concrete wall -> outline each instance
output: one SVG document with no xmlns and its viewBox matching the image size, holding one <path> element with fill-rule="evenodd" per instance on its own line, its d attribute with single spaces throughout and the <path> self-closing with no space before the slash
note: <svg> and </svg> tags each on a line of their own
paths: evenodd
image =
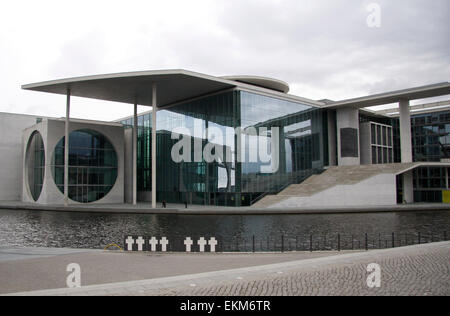
<svg viewBox="0 0 450 316">
<path fill-rule="evenodd" d="M 152 192 L 150 191 L 138 191 L 137 194 L 137 200 L 140 202 L 151 202 L 152 200 Z"/>
<path fill-rule="evenodd" d="M 328 111 L 327 119 L 328 127 L 328 142 L 329 162 L 329 166 L 335 166 L 337 165 L 336 156 L 337 151 L 336 136 L 336 119 L 335 115 L 332 111 Z"/>
<path fill-rule="evenodd" d="M 283 201 L 269 207 L 269 208 L 298 207 L 336 207 L 359 206 L 369 206 L 392 205 L 396 205 L 397 200 L 396 193 L 396 176 L 392 174 L 380 174 L 353 185 L 338 185 L 308 197 L 290 197 Z"/>
<path fill-rule="evenodd" d="M 44 204 L 64 204 L 64 195 L 55 184 L 51 168 L 54 149 L 58 142 L 64 137 L 65 129 L 65 124 L 64 120 L 46 119 L 44 121 L 24 130 L 22 147 L 24 154 L 27 148 L 30 137 L 35 131 L 39 131 L 43 139 L 45 152 L 45 170 L 43 188 L 37 203 Z M 106 136 L 113 146 L 117 154 L 118 162 L 118 173 L 115 185 L 106 196 L 92 204 L 120 203 L 124 203 L 124 162 L 125 158 L 124 153 L 124 132 L 123 127 L 114 125 L 90 123 L 71 121 L 69 132 L 82 129 L 88 129 L 96 131 Z M 34 202 L 31 196 L 28 183 L 28 178 L 26 172 L 22 175 L 22 200 L 25 202 Z M 26 154 L 22 157 L 22 166 L 23 170 L 27 170 L 26 161 Z M 69 199 L 69 204 L 80 204 L 78 203 Z"/>
<path fill-rule="evenodd" d="M 22 138 L 22 131 L 26 128 L 36 123 L 37 116 L 26 115 L 6 113 L 0 113 L 0 196 L 0 200 L 18 201 L 21 200 L 22 190 L 22 157 L 23 153 Z"/>
<path fill-rule="evenodd" d="M 125 203 L 133 203 L 133 145 L 133 130 L 130 128 L 125 129 L 125 144 L 124 146 L 125 154 L 124 167 L 125 165 L 124 176 L 124 183 Z"/>
<path fill-rule="evenodd" d="M 402 100 L 399 104 L 399 110 L 400 118 L 399 116 L 400 130 L 400 136 L 401 158 L 401 163 L 408 163 L 413 161 L 412 149 L 411 128 L 411 124 L 410 105 L 408 100 Z"/>
<path fill-rule="evenodd" d="M 359 139 L 359 110 L 354 108 L 341 108 L 336 111 L 337 131 L 337 139 L 338 161 L 338 166 L 355 165 L 360 165 Z M 344 130 L 348 130 L 349 129 L 356 130 L 355 133 L 356 137 L 355 141 L 356 151 L 355 155 L 349 155 L 344 152 L 346 152 L 345 148 L 347 148 L 349 144 L 341 144 Z"/>
<path fill-rule="evenodd" d="M 371 124 L 370 122 L 367 122 L 360 124 L 360 146 L 361 164 L 372 164 L 371 153 Z"/>
</svg>

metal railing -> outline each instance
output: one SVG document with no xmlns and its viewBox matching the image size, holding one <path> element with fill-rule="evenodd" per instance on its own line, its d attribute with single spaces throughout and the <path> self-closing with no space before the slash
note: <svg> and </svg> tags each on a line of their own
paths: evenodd
<svg viewBox="0 0 450 316">
<path fill-rule="evenodd" d="M 246 238 L 220 238 L 221 245 L 220 250 L 223 252 L 264 252 L 315 251 L 333 251 L 356 250 L 363 250 L 382 249 L 400 247 L 434 242 L 447 241 L 447 231 L 439 233 L 394 233 L 387 234 L 383 233 L 345 234 L 338 233 L 332 234 L 314 234 L 293 236 L 283 235 L 276 237 L 259 238 L 255 236 L 251 236 Z"/>
<path fill-rule="evenodd" d="M 281 252 L 304 251 L 308 252 L 321 251 L 339 251 L 362 250 L 384 249 L 436 242 L 447 241 L 447 231 L 440 232 L 390 233 L 364 233 L 360 234 L 338 233 L 314 234 L 301 234 L 294 236 L 281 234 L 277 236 L 259 237 L 254 235 L 243 237 L 231 237 L 217 236 L 213 237 L 217 240 L 216 252 L 243 252 L 247 253 L 258 252 Z M 168 237 L 169 241 L 167 248 L 167 252 L 185 252 L 186 248 L 183 237 Z M 191 252 L 199 252 L 199 247 L 197 242 L 202 236 L 191 236 L 193 242 L 191 248 Z M 124 240 L 116 244 L 126 249 Z M 209 246 L 205 245 L 205 252 L 209 252 Z M 203 236 L 207 241 L 212 236 Z"/>
</svg>

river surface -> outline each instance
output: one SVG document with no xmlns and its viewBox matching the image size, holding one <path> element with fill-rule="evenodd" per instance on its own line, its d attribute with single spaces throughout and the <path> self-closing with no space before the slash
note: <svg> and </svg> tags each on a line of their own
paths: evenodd
<svg viewBox="0 0 450 316">
<path fill-rule="evenodd" d="M 0 247 L 40 247 L 101 248 L 115 242 L 123 247 L 125 235 L 165 236 L 172 240 L 183 239 L 187 236 L 208 238 L 213 236 L 222 241 L 223 245 L 228 244 L 228 251 L 234 248 L 247 251 L 255 237 L 256 248 L 273 250 L 280 247 L 280 241 L 283 237 L 283 247 L 291 249 L 299 244 L 307 246 L 312 234 L 316 238 L 313 243 L 320 247 L 320 242 L 328 243 L 335 240 L 338 234 L 344 244 L 350 247 L 350 239 L 361 247 L 366 233 L 369 237 L 369 243 L 383 247 L 391 243 L 391 237 L 394 232 L 398 243 L 413 243 L 420 232 L 423 241 L 443 240 L 450 225 L 450 211 L 439 211 L 345 214 L 285 215 L 169 215 L 104 214 L 38 211 L 0 210 Z"/>
</svg>

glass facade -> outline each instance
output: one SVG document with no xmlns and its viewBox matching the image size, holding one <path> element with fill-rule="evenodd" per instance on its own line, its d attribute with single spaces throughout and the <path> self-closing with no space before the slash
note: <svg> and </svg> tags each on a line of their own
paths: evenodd
<svg viewBox="0 0 450 316">
<path fill-rule="evenodd" d="M 437 113 L 432 113 L 412 116 L 412 135 L 413 155 L 414 161 L 431 161 L 438 162 L 442 159 L 450 159 L 450 112 L 439 112 Z"/>
<path fill-rule="evenodd" d="M 412 115 L 411 119 L 412 133 L 413 160 L 417 162 L 423 161 L 436 162 L 440 162 L 444 160 L 450 159 L 450 111 L 444 111 L 440 112 Z M 415 202 L 442 202 L 442 190 L 448 190 L 448 172 L 447 168 L 434 168 L 420 168 L 414 171 L 414 198 Z"/>
<path fill-rule="evenodd" d="M 382 164 L 393 163 L 394 159 L 393 142 L 393 134 L 392 127 L 387 125 L 382 125 L 378 123 L 370 122 L 371 156 L 371 164 Z"/>
<path fill-rule="evenodd" d="M 277 193 L 292 183 L 299 183 L 314 173 L 319 172 L 328 164 L 328 140 L 326 111 L 307 105 L 246 92 L 240 92 L 241 126 L 246 132 L 242 137 L 242 142 L 245 146 L 245 158 L 240 169 L 240 190 L 244 195 L 243 200 L 247 206 L 264 194 L 273 194 Z M 278 151 L 275 150 L 275 154 L 279 155 L 278 163 L 269 165 L 265 164 L 263 157 L 259 156 L 256 162 L 252 161 L 251 155 L 260 151 L 266 137 L 270 138 L 267 143 L 278 141 Z M 274 153 L 270 152 L 271 162 L 275 161 Z M 274 134 L 273 128 L 278 129 L 278 135 Z"/>
<path fill-rule="evenodd" d="M 315 172 L 321 172 L 328 159 L 327 121 L 326 112 L 307 105 L 241 91 L 232 91 L 206 97 L 167 108 L 158 111 L 157 130 L 157 200 L 166 202 L 229 206 L 240 206 L 249 205 L 264 194 L 278 192 L 289 184 L 299 182 Z M 151 191 L 151 114 L 138 115 L 138 187 L 140 191 Z M 130 128 L 134 123 L 132 118 L 121 122 Z M 173 160 L 174 153 L 183 157 L 181 161 Z M 217 158 L 212 161 L 207 155 Z M 179 147 L 182 142 L 185 146 Z"/>
<path fill-rule="evenodd" d="M 45 167 L 45 154 L 43 141 L 42 137 L 40 133 L 35 131 L 30 138 L 27 149 L 27 165 L 28 183 L 31 195 L 35 202 L 37 201 L 42 191 L 44 177 Z"/>
<path fill-rule="evenodd" d="M 111 190 L 115 183 L 117 176 L 118 163 L 117 159 L 117 155 L 111 143 L 101 134 L 95 131 L 89 130 L 78 130 L 70 133 L 69 138 L 69 182 L 68 195 L 71 200 L 83 203 L 90 203 L 101 199 Z M 56 146 L 53 154 L 51 167 L 54 180 L 60 191 L 64 193 L 64 161 L 65 139 L 64 136 Z"/>
<path fill-rule="evenodd" d="M 138 124 L 137 147 L 137 167 L 138 171 L 137 178 L 137 185 L 138 191 L 151 191 L 151 135 L 152 113 L 145 113 L 138 116 Z M 130 118 L 121 122 L 125 128 L 133 128 L 134 123 L 132 118 Z"/>
<path fill-rule="evenodd" d="M 400 137 L 399 119 L 395 118 L 377 117 L 364 114 L 360 114 L 360 123 L 370 123 L 370 125 L 371 162 L 374 164 L 389 163 L 401 163 Z"/>
</svg>

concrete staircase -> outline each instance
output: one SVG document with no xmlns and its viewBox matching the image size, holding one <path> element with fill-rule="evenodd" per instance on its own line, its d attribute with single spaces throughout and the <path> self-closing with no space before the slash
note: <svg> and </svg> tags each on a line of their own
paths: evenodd
<svg viewBox="0 0 450 316">
<path fill-rule="evenodd" d="M 260 208 L 266 208 L 283 201 L 291 197 L 308 197 L 338 185 L 353 185 L 377 175 L 385 173 L 392 174 L 399 174 L 415 167 L 415 163 L 406 163 L 402 164 L 367 165 L 330 167 L 320 175 L 314 175 L 299 184 L 292 184 L 276 195 L 268 195 L 253 205 L 251 207 Z"/>
</svg>

